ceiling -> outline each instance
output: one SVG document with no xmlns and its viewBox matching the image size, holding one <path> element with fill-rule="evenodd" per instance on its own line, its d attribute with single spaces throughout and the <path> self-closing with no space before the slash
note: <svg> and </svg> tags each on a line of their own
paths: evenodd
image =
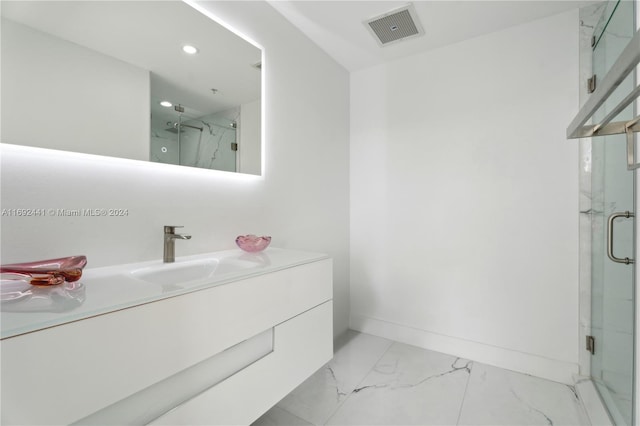
<svg viewBox="0 0 640 426">
<path fill-rule="evenodd" d="M 203 115 L 260 97 L 260 73 L 250 66 L 260 61 L 261 51 L 218 25 L 213 25 L 211 20 L 180 1 L 2 1 L 1 15 L 8 18 L 152 71 L 152 83 L 158 92 L 157 96 L 176 101 L 193 109 L 193 116 Z M 425 31 L 424 35 L 383 47 L 379 46 L 364 24 L 365 20 L 407 5 L 406 1 L 267 0 L 276 10 L 350 72 L 451 44 L 600 1 L 560 0 L 508 0 L 498 1 L 414 0 L 412 4 Z M 179 48 L 186 41 L 202 47 L 203 52 L 196 58 L 186 58 Z M 195 61 L 207 72 L 195 71 Z M 212 87 L 219 90 L 216 95 L 212 95 Z M 210 40 L 225 40 L 213 45 Z"/>
<path fill-rule="evenodd" d="M 379 1 L 363 0 L 359 1 L 281 0 L 267 0 L 276 10 L 345 68 L 350 71 L 354 71 L 458 42 L 577 8 L 601 1 L 558 0 L 550 1 L 522 0 L 498 1 L 414 0 L 412 4 L 425 31 L 425 35 L 381 47 L 377 43 L 364 24 L 366 20 L 407 5 L 408 1 Z"/>
</svg>

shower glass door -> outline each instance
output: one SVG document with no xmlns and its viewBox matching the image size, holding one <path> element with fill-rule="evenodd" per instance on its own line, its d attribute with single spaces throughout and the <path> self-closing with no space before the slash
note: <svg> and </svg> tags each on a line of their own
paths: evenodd
<svg viewBox="0 0 640 426">
<path fill-rule="evenodd" d="M 609 232 L 613 237 L 613 253 L 617 257 L 637 259 L 633 243 L 634 220 L 630 218 L 617 218 L 610 228 L 608 219 L 612 214 L 629 211 L 633 213 L 635 208 L 634 173 L 626 168 L 626 138 L 624 134 L 592 138 L 592 322 L 591 333 L 595 340 L 595 350 L 591 360 L 591 375 L 615 425 L 633 425 L 634 361 L 634 265 L 615 262 L 609 258 L 607 248 Z M 597 80 L 603 78 L 634 34 L 634 1 L 609 1 L 595 32 L 596 42 L 593 52 L 593 70 Z M 594 120 L 599 120 L 623 97 L 633 89 L 635 76 L 631 75 L 594 116 Z M 632 105 L 617 117 L 615 121 L 631 120 L 635 114 Z"/>
</svg>

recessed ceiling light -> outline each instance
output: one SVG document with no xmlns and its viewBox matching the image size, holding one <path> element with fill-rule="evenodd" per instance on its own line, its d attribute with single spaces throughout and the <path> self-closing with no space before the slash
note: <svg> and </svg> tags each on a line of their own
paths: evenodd
<svg viewBox="0 0 640 426">
<path fill-rule="evenodd" d="M 184 45 L 182 48 L 183 51 L 188 54 L 196 54 L 198 51 L 199 50 L 195 47 L 191 45 Z"/>
<path fill-rule="evenodd" d="M 160 104 L 161 106 L 166 107 L 168 108 L 173 106 L 171 102 L 167 101 L 161 101 Z"/>
</svg>

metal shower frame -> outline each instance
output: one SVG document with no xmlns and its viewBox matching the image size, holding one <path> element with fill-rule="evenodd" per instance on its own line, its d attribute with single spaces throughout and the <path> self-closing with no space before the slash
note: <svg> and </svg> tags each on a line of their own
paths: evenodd
<svg viewBox="0 0 640 426">
<path fill-rule="evenodd" d="M 593 137 L 627 133 L 627 169 L 632 170 L 640 168 L 640 163 L 636 163 L 634 132 L 640 132 L 640 115 L 629 121 L 621 121 L 611 122 L 614 118 L 636 99 L 640 96 L 640 83 L 630 93 L 597 124 L 586 124 L 616 89 L 633 71 L 640 62 L 640 31 L 636 31 L 634 36 L 601 82 L 578 113 L 567 129 L 567 138 L 571 139 Z"/>
</svg>

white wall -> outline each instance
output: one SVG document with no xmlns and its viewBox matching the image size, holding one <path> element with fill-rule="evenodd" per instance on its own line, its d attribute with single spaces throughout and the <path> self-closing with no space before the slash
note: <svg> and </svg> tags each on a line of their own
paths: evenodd
<svg viewBox="0 0 640 426">
<path fill-rule="evenodd" d="M 32 29 L 28 27 L 2 18 L 2 108 L 2 142 L 41 147 L 57 147 L 64 150 L 135 159 L 148 159 L 150 134 L 149 125 L 150 103 L 149 72 L 100 53 Z"/>
<path fill-rule="evenodd" d="M 488 363 L 569 383 L 578 369 L 578 144 L 565 139 L 565 128 L 578 109 L 578 11 L 572 11 L 351 74 L 351 326 L 356 329 Z"/>
<path fill-rule="evenodd" d="M 87 254 L 90 267 L 162 258 L 162 225 L 185 225 L 184 232 L 193 235 L 192 240 L 177 242 L 177 256 L 234 248 L 236 235 L 251 233 L 273 236 L 272 246 L 329 253 L 334 258 L 334 329 L 336 333 L 346 330 L 348 314 L 348 209 L 349 203 L 348 170 L 349 74 L 297 31 L 265 2 L 255 2 L 204 2 L 204 6 L 264 47 L 266 150 L 265 169 L 260 177 L 22 147 L 4 145 L 1 160 L 2 208 L 122 208 L 130 210 L 127 217 L 2 217 L 2 263 L 26 261 L 76 254 Z"/>
</svg>

